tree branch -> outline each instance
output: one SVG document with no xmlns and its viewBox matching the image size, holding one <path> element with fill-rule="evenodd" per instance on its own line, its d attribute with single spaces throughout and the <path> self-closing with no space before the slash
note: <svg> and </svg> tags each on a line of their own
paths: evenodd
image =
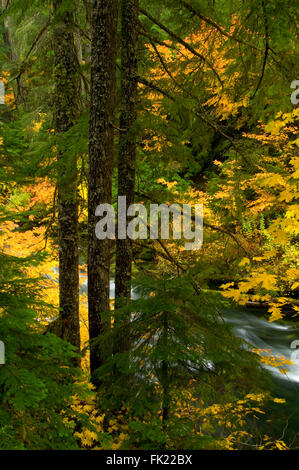
<svg viewBox="0 0 299 470">
<path fill-rule="evenodd" d="M 208 18 L 201 14 L 201 12 L 197 9 L 196 9 L 187 2 L 184 0 L 179 0 L 182 6 L 183 6 L 194 15 L 198 17 L 206 23 L 210 25 L 224 36 L 235 41 L 236 42 L 240 44 L 243 44 L 249 47 L 258 51 L 263 52 L 263 50 L 241 39 L 230 34 L 226 31 L 219 25 L 209 18 Z"/>
<path fill-rule="evenodd" d="M 262 0 L 262 4 L 263 14 L 265 25 L 265 37 L 266 35 L 265 42 L 265 49 L 263 63 L 261 75 L 255 91 L 252 97 L 252 99 L 254 99 L 262 83 L 265 73 L 266 66 L 270 48 L 269 41 L 269 30 L 268 21 L 266 13 L 266 9 L 265 0 Z"/>
<path fill-rule="evenodd" d="M 155 24 L 161 29 L 163 30 L 170 36 L 175 40 L 182 45 L 194 55 L 198 57 L 209 66 L 209 67 L 213 72 L 217 78 L 223 88 L 223 83 L 218 73 L 215 69 L 213 65 L 201 54 L 174 32 L 164 25 L 145 10 L 141 8 L 139 8 L 140 12 L 147 17 Z"/>
</svg>

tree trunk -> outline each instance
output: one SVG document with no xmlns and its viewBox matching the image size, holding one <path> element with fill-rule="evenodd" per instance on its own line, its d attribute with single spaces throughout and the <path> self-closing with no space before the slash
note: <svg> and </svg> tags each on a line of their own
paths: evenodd
<svg viewBox="0 0 299 470">
<path fill-rule="evenodd" d="M 95 231 L 96 225 L 99 219 L 95 216 L 96 206 L 105 203 L 111 204 L 112 194 L 112 180 L 114 153 L 114 136 L 113 125 L 115 110 L 116 77 L 117 37 L 117 21 L 118 17 L 117 0 L 95 0 L 93 4 L 92 21 L 91 70 L 91 95 L 89 149 L 89 179 L 88 208 L 88 297 L 90 349 L 90 365 L 92 375 L 103 363 L 103 358 L 98 347 L 93 344 L 92 340 L 99 337 L 103 331 L 104 325 L 102 313 L 109 310 L 110 290 L 110 240 L 97 240 Z M 93 378 L 96 386 L 98 382 Z"/>
<path fill-rule="evenodd" d="M 16 61 L 15 50 L 15 48 L 13 42 L 11 29 L 12 23 L 12 21 L 10 17 L 6 17 L 4 20 L 4 29 L 3 34 L 4 42 L 7 47 L 8 51 L 8 55 L 9 59 L 13 62 Z M 6 0 L 1 0 L 1 6 L 3 11 L 4 11 L 8 8 L 9 4 L 10 3 Z"/>
<path fill-rule="evenodd" d="M 118 161 L 118 196 L 126 196 L 126 202 L 127 208 L 134 203 L 135 187 L 136 147 L 136 137 L 134 129 L 137 115 L 136 109 L 138 64 L 137 56 L 138 36 L 137 30 L 138 24 L 138 0 L 121 0 L 122 32 L 122 52 L 121 75 L 121 103 L 120 126 L 119 154 Z M 132 242 L 127 236 L 126 239 L 117 239 L 116 263 L 115 290 L 115 299 L 125 298 L 129 299 L 131 295 L 132 248 Z M 116 306 L 120 305 L 120 301 L 116 300 Z M 122 210 L 119 206 L 118 211 Z"/>
<path fill-rule="evenodd" d="M 71 28 L 73 18 L 71 12 L 63 12 L 59 18 L 54 28 L 54 41 L 55 63 L 54 75 L 55 81 L 54 104 L 54 125 L 57 137 L 58 167 L 58 214 L 59 236 L 59 301 L 60 307 L 59 330 L 59 336 L 68 341 L 79 350 L 80 346 L 79 303 L 78 234 L 77 168 L 76 157 L 69 153 L 64 135 L 76 122 L 79 113 L 80 79 L 78 72 L 78 61 L 74 35 Z M 62 0 L 54 0 L 54 7 L 55 13 L 60 8 Z"/>
</svg>

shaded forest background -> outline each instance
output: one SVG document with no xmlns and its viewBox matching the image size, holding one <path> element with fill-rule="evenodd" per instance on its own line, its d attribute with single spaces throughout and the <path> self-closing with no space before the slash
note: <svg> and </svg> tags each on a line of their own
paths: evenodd
<svg viewBox="0 0 299 470">
<path fill-rule="evenodd" d="M 298 447 L 298 432 L 287 432 L 289 416 L 284 412 L 285 400 L 275 394 L 264 365 L 275 366 L 284 375 L 291 361 L 265 350 L 252 350 L 236 337 L 222 315 L 228 306 L 261 306 L 269 321 L 281 323 L 286 318 L 296 322 L 299 313 L 298 202 L 299 153 L 297 92 L 291 85 L 298 77 L 298 10 L 291 0 L 151 0 L 75 0 L 2 0 L 0 47 L 0 79 L 5 85 L 5 103 L 0 105 L 0 337 L 5 345 L 5 364 L 0 366 L 0 449 L 285 449 Z M 95 227 L 99 220 L 95 213 L 97 205 L 109 203 L 117 210 L 118 195 L 127 197 L 127 207 L 137 201 L 148 209 L 150 204 L 204 204 L 204 245 L 199 251 L 185 251 L 184 240 L 96 239 Z"/>
</svg>

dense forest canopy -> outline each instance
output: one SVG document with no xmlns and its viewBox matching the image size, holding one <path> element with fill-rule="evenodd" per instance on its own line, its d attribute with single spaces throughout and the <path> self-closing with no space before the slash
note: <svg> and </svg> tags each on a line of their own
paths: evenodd
<svg viewBox="0 0 299 470">
<path fill-rule="evenodd" d="M 298 448 L 299 409 L 295 399 L 299 382 L 294 351 L 299 310 L 298 125 L 299 120 L 298 9 L 292 0 L 70 0 L 1 0 L 0 29 L 0 386 L 0 450 L 141 449 L 285 450 Z M 279 354 L 264 341 L 252 341 L 252 330 L 245 324 L 250 315 L 257 325 L 276 335 L 275 342 L 286 331 L 289 344 L 285 354 Z M 203 243 L 191 245 L 203 210 Z M 240 335 L 234 327 L 235 315 L 245 328 Z M 154 221 L 153 207 L 160 209 Z M 140 217 L 151 213 L 151 221 Z"/>
</svg>

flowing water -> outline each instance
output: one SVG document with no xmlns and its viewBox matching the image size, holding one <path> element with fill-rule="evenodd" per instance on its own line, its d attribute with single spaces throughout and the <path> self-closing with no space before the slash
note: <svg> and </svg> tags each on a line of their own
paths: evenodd
<svg viewBox="0 0 299 470">
<path fill-rule="evenodd" d="M 285 358 L 292 361 L 293 365 L 282 366 L 287 370 L 286 374 L 282 374 L 277 368 L 266 365 L 263 366 L 271 373 L 273 385 L 272 395 L 286 400 L 285 404 L 269 408 L 266 418 L 273 422 L 272 430 L 277 434 L 278 438 L 282 436 L 288 444 L 293 444 L 297 449 L 299 445 L 299 375 L 299 329 L 296 322 L 289 321 L 285 321 L 270 323 L 261 309 L 245 308 L 241 309 L 226 309 L 224 312 L 225 321 L 233 327 L 234 333 L 245 341 L 248 347 L 270 350 L 272 355 Z M 298 360 L 296 357 L 296 351 L 294 341 L 298 341 Z"/>
<path fill-rule="evenodd" d="M 291 360 L 291 355 L 297 350 L 291 347 L 293 342 L 299 339 L 299 329 L 294 322 L 287 321 L 270 323 L 266 317 L 261 316 L 261 309 L 229 309 L 225 311 L 224 317 L 227 323 L 231 324 L 236 335 L 241 338 L 254 348 L 261 349 L 271 350 L 271 354 L 285 357 L 286 359 Z M 294 362 L 294 365 L 288 365 L 284 368 L 288 370 L 285 376 L 277 368 L 269 366 L 265 366 L 271 373 L 274 379 L 279 379 L 284 381 L 286 386 L 292 384 L 299 390 L 299 348 L 298 351 L 298 360 Z"/>
</svg>

